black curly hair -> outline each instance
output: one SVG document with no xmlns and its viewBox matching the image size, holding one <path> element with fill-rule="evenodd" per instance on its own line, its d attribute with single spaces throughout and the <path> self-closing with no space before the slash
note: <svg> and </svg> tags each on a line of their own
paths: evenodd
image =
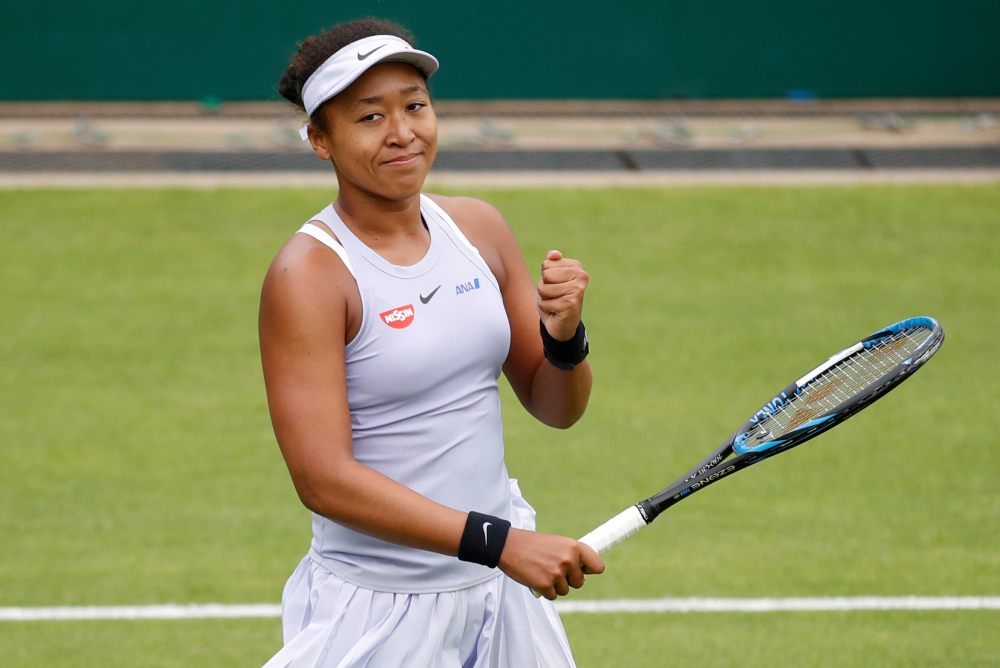
<svg viewBox="0 0 1000 668">
<path fill-rule="evenodd" d="M 302 88 L 310 76 L 332 55 L 352 42 L 375 35 L 390 35 L 398 37 L 413 45 L 414 41 L 413 35 L 403 27 L 390 21 L 369 17 L 336 25 L 316 35 L 306 38 L 300 45 L 280 79 L 277 88 L 280 95 L 301 111 L 306 112 L 302 97 Z M 310 122 L 324 130 L 327 130 L 321 104 L 310 117 Z"/>
</svg>

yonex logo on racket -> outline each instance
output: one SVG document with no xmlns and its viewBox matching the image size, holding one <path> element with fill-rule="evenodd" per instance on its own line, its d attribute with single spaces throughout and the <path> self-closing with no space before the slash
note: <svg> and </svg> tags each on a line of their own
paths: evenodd
<svg viewBox="0 0 1000 668">
<path fill-rule="evenodd" d="M 791 400 L 786 393 L 782 392 L 780 395 L 776 396 L 759 410 L 749 419 L 754 423 L 772 416 L 786 404 Z M 802 394 L 802 388 L 797 388 L 794 394 L 797 396 Z"/>
</svg>

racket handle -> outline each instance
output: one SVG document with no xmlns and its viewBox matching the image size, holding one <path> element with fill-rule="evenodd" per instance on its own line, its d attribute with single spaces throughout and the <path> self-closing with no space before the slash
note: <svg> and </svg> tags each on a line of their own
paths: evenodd
<svg viewBox="0 0 1000 668">
<path fill-rule="evenodd" d="M 633 505 L 621 512 L 587 534 L 578 540 L 591 547 L 600 554 L 617 545 L 636 533 L 647 524 L 637 506 Z"/>
</svg>

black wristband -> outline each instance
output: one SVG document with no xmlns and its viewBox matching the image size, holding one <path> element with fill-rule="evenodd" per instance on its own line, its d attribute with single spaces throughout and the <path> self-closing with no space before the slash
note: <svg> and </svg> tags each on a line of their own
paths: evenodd
<svg viewBox="0 0 1000 668">
<path fill-rule="evenodd" d="M 460 543 L 457 556 L 460 560 L 484 565 L 493 568 L 497 566 L 511 525 L 509 521 L 493 516 L 471 511 L 468 515 L 467 522 Z"/>
<path fill-rule="evenodd" d="M 558 341 L 550 335 L 542 322 L 540 320 L 540 329 L 545 357 L 552 364 L 561 370 L 571 370 L 589 355 L 589 342 L 584 324 L 581 320 L 573 337 L 566 341 Z"/>
</svg>

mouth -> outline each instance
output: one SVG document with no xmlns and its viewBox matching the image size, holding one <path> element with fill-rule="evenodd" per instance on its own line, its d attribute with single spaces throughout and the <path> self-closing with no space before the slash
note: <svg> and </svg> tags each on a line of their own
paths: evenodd
<svg viewBox="0 0 1000 668">
<path fill-rule="evenodd" d="M 423 153 L 413 153 L 401 156 L 382 162 L 383 165 L 391 167 L 409 167 L 415 165 L 422 157 Z"/>
</svg>

